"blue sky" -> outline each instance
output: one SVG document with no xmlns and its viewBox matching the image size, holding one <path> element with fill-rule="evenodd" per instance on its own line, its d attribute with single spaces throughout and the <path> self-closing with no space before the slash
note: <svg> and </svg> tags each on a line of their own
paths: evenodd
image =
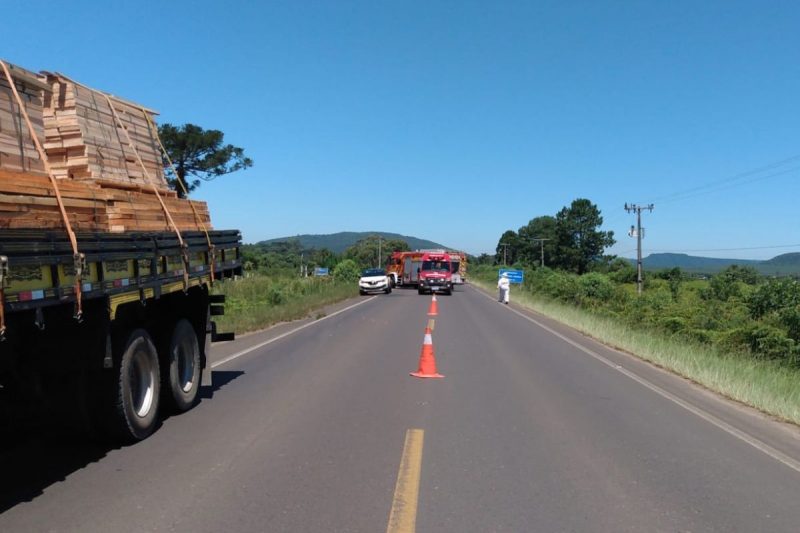
<svg viewBox="0 0 800 533">
<path fill-rule="evenodd" d="M 88 85 L 131 99 L 161 112 L 160 121 L 218 129 L 256 161 L 252 169 L 205 183 L 193 196 L 209 202 L 215 228 L 241 228 L 246 242 L 296 234 L 383 230 L 426 238 L 474 253 L 493 251 L 502 232 L 525 225 L 533 216 L 552 215 L 578 197 L 597 203 L 618 242 L 611 252 L 632 258 L 636 242 L 625 234 L 635 218 L 624 211 L 624 202 L 655 203 L 654 211 L 645 215 L 644 252 L 671 251 L 718 257 L 763 258 L 800 250 L 797 204 L 800 197 L 800 3 L 792 1 L 703 1 L 351 2 L 159 1 L 75 1 L 53 10 L 25 0 L 4 1 L 1 57 L 28 69 L 60 71 Z"/>
</svg>

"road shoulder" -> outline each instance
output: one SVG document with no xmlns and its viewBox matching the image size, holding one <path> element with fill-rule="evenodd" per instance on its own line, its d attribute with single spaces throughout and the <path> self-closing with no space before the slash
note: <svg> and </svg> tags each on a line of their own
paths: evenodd
<svg viewBox="0 0 800 533">
<path fill-rule="evenodd" d="M 699 384 L 629 353 L 607 345 L 575 329 L 522 305 L 512 303 L 504 308 L 528 320 L 533 327 L 540 327 L 581 349 L 585 353 L 599 359 L 624 374 L 632 374 L 637 381 L 644 381 L 643 385 L 663 391 L 677 400 L 689 404 L 683 408 L 699 410 L 695 414 L 703 418 L 716 420 L 725 425 L 744 433 L 743 440 L 751 437 L 783 454 L 800 465 L 800 427 L 790 423 L 778 420 L 756 409 L 725 397 Z M 495 301 L 494 294 L 483 288 L 470 283 L 469 288 L 489 300 Z M 757 448 L 759 443 L 747 442 Z"/>
</svg>

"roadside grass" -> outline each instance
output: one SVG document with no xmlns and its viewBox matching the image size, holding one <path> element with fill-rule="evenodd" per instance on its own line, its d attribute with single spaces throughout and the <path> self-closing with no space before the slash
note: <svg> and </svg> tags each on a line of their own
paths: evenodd
<svg viewBox="0 0 800 533">
<path fill-rule="evenodd" d="M 253 275 L 243 278 L 215 283 L 212 293 L 226 295 L 225 315 L 214 318 L 220 331 L 232 331 L 239 334 L 263 329 L 277 323 L 306 317 L 322 307 L 358 295 L 358 288 L 356 283 L 337 282 L 326 278 L 287 278 Z M 316 312 L 315 319 L 326 315 L 322 312 Z"/>
<path fill-rule="evenodd" d="M 541 299 L 525 291 L 512 291 L 512 298 L 514 302 L 561 322 L 605 344 L 629 353 L 678 374 L 722 395 L 758 409 L 780 419 L 800 424 L 800 371 L 772 361 L 755 359 L 744 354 L 728 354 L 708 346 L 654 332 L 638 330 L 615 321 L 611 318 L 557 302 Z M 496 291 L 495 284 L 473 277 L 472 283 L 489 291 Z"/>
</svg>

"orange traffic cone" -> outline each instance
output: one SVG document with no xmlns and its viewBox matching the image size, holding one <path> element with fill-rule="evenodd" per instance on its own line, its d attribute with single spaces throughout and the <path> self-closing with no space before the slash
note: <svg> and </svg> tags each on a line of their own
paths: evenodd
<svg viewBox="0 0 800 533">
<path fill-rule="evenodd" d="M 437 295 L 433 294 L 431 304 L 428 312 L 428 316 L 437 316 L 438 314 L 438 306 L 436 296 Z"/>
<path fill-rule="evenodd" d="M 417 372 L 413 372 L 409 375 L 420 378 L 441 378 L 445 377 L 437 372 L 431 331 L 430 327 L 426 327 L 424 339 L 419 362 L 419 368 Z"/>
</svg>

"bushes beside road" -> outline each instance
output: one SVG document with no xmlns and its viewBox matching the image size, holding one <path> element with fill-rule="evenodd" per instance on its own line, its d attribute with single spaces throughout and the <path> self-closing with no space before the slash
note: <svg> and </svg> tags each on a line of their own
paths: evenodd
<svg viewBox="0 0 800 533">
<path fill-rule="evenodd" d="M 306 278 L 273 276 L 253 273 L 244 278 L 215 283 L 212 293 L 226 295 L 225 314 L 216 318 L 219 331 L 233 331 L 239 334 L 265 328 L 276 323 L 305 317 L 322 307 L 358 295 L 358 285 L 349 280 L 337 280 L 325 277 L 310 277 Z"/>
<path fill-rule="evenodd" d="M 708 280 L 687 278 L 676 269 L 648 275 L 644 293 L 638 297 L 629 272 L 621 271 L 579 275 L 543 268 L 525 268 L 525 284 L 512 287 L 512 299 L 568 324 L 606 343 L 636 354 L 699 382 L 720 393 L 800 424 L 800 283 L 791 279 L 766 279 L 747 268 L 731 267 Z M 481 266 L 471 268 L 472 281 L 493 291 L 497 280 L 497 267 Z"/>
</svg>

